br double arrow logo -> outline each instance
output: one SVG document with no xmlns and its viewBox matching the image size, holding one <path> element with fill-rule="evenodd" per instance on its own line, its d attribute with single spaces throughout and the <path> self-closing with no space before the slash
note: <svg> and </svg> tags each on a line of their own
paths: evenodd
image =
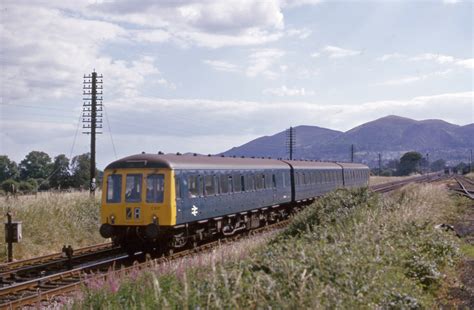
<svg viewBox="0 0 474 310">
<path fill-rule="evenodd" d="M 198 212 L 198 206 L 197 208 L 194 204 L 193 207 L 191 209 L 192 211 L 191 212 L 193 216 L 197 216 Z"/>
</svg>

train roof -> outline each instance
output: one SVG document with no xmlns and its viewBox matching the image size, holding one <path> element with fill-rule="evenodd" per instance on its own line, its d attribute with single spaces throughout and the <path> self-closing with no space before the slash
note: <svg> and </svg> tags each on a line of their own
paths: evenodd
<svg viewBox="0 0 474 310">
<path fill-rule="evenodd" d="M 229 157 L 195 155 L 153 154 L 138 154 L 136 155 L 132 155 L 113 162 L 106 167 L 106 169 L 123 168 L 154 168 L 183 169 L 226 169 L 230 170 L 235 169 L 289 169 L 288 165 L 280 160 L 272 159 Z"/>
<path fill-rule="evenodd" d="M 157 168 L 174 169 L 178 170 L 183 169 L 191 170 L 206 169 L 225 169 L 229 170 L 240 169 L 288 169 L 290 164 L 296 169 L 342 169 L 340 167 L 356 169 L 367 169 L 367 166 L 355 163 L 344 163 L 326 162 L 303 160 L 282 160 L 262 158 L 223 157 L 219 156 L 192 155 L 162 154 L 138 154 L 126 157 L 113 162 L 106 167 L 106 169 L 131 168 Z"/>
</svg>

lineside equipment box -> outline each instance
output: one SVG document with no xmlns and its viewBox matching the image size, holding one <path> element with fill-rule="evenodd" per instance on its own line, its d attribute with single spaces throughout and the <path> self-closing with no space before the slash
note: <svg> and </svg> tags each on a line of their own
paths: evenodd
<svg viewBox="0 0 474 310">
<path fill-rule="evenodd" d="M 22 237 L 22 222 L 13 222 L 11 223 L 12 229 L 11 228 L 12 233 L 11 239 L 10 240 L 9 229 L 9 224 L 7 223 L 5 223 L 5 242 L 8 243 L 9 241 L 15 243 L 17 243 L 21 241 Z"/>
</svg>

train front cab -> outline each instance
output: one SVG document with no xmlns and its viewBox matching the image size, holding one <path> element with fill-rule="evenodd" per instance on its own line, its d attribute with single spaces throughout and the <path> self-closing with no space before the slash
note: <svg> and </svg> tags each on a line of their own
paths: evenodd
<svg viewBox="0 0 474 310">
<path fill-rule="evenodd" d="M 100 233 L 105 238 L 130 238 L 130 235 L 152 239 L 156 238 L 162 228 L 176 225 L 176 207 L 174 174 L 171 169 L 155 169 L 125 168 L 123 169 L 112 169 L 104 171 L 104 177 L 101 206 L 101 224 Z"/>
</svg>

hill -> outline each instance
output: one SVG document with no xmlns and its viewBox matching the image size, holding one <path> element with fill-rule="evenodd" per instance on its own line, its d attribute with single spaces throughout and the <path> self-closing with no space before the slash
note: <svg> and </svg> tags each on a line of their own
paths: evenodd
<svg viewBox="0 0 474 310">
<path fill-rule="evenodd" d="M 384 160 L 398 158 L 405 152 L 414 150 L 424 154 L 429 153 L 430 161 L 442 158 L 450 162 L 468 161 L 470 149 L 474 147 L 474 124 L 462 126 L 449 123 L 445 121 L 432 119 L 419 121 L 398 116 L 390 115 L 361 125 L 345 132 L 338 131 L 314 126 L 295 126 L 296 141 L 294 158 L 346 161 L 350 160 L 350 153 L 351 145 L 354 144 L 355 148 L 356 161 L 374 165 L 377 161 L 378 153 L 381 153 Z M 277 158 L 288 158 L 285 147 L 286 141 L 286 130 L 271 136 L 260 137 L 245 144 L 231 149 L 222 154 L 229 156 L 261 156 Z"/>
</svg>

